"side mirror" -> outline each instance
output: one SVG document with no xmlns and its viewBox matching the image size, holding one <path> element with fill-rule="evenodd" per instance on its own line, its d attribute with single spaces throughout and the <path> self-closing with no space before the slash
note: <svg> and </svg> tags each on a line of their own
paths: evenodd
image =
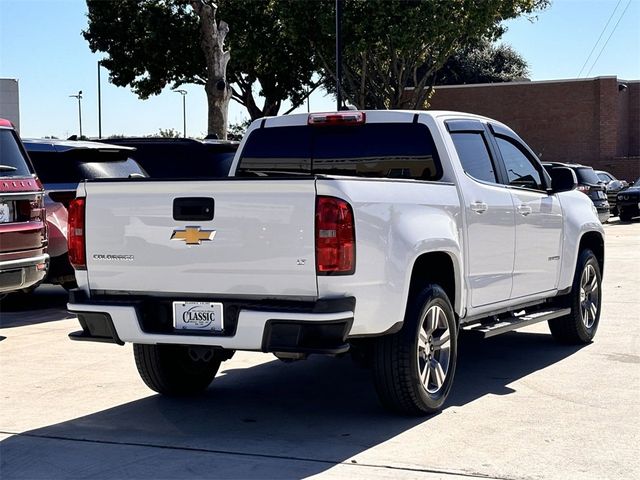
<svg viewBox="0 0 640 480">
<path fill-rule="evenodd" d="M 570 191 L 576 188 L 578 184 L 576 174 L 572 169 L 564 167 L 557 167 L 548 170 L 552 180 L 552 193 L 557 193 L 566 191 Z"/>
</svg>

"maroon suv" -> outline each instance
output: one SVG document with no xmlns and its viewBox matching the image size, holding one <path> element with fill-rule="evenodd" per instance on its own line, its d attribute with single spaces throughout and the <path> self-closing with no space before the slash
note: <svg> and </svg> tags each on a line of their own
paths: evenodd
<svg viewBox="0 0 640 480">
<path fill-rule="evenodd" d="M 0 297 L 15 291 L 26 290 L 42 281 L 47 271 L 49 259 L 47 252 L 47 231 L 43 201 L 43 188 L 35 174 L 25 151 L 11 123 L 0 118 Z"/>
</svg>

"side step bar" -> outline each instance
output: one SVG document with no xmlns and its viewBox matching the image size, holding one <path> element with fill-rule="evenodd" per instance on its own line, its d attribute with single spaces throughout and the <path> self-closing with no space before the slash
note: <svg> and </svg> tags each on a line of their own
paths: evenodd
<svg viewBox="0 0 640 480">
<path fill-rule="evenodd" d="M 570 314 L 571 308 L 563 308 L 561 309 L 556 309 L 540 311 L 525 315 L 519 316 L 513 316 L 501 319 L 492 323 L 486 323 L 463 329 L 468 332 L 474 332 L 482 336 L 482 338 L 487 338 L 491 337 L 537 323 L 550 320 L 556 318 Z"/>
</svg>

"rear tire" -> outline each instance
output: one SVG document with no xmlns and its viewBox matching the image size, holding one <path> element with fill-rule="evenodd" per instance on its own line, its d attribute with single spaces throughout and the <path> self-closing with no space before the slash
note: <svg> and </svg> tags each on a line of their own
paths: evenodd
<svg viewBox="0 0 640 480">
<path fill-rule="evenodd" d="M 73 281 L 68 281 L 60 283 L 61 286 L 68 292 L 73 289 L 79 288 L 78 287 L 78 285 L 76 281 L 75 280 Z"/>
<path fill-rule="evenodd" d="M 410 299 L 402 329 L 396 334 L 380 337 L 375 344 L 373 368 L 375 386 L 382 405 L 388 409 L 402 414 L 421 416 L 438 412 L 445 402 L 452 386 L 457 360 L 457 327 L 453 309 L 445 292 L 440 286 L 434 284 L 428 286 Z"/>
<path fill-rule="evenodd" d="M 206 347 L 178 345 L 156 345 L 134 344 L 134 355 L 138 371 L 142 379 L 149 388 L 161 394 L 174 396 L 185 395 L 191 395 L 203 392 L 210 384 L 214 378 L 220 366 L 222 360 L 220 355 L 214 349 Z"/>
<path fill-rule="evenodd" d="M 550 320 L 548 324 L 553 337 L 560 342 L 570 344 L 588 344 L 593 340 L 599 323 L 601 308 L 601 274 L 598 262 L 592 250 L 585 249 L 580 252 L 578 259 L 571 292 L 568 297 L 571 314 Z"/>
</svg>

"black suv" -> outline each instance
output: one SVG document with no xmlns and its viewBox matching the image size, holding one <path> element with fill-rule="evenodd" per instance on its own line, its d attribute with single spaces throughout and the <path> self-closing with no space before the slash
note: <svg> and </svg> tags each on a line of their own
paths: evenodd
<svg viewBox="0 0 640 480">
<path fill-rule="evenodd" d="M 543 166 L 550 172 L 551 169 L 560 167 L 572 169 L 576 176 L 578 184 L 577 189 L 588 196 L 592 201 L 597 211 L 601 223 L 605 223 L 610 218 L 610 205 L 607 198 L 605 186 L 601 182 L 596 173 L 592 167 L 573 163 L 548 162 L 544 162 Z"/>
<path fill-rule="evenodd" d="M 640 178 L 638 178 L 631 186 L 621 191 L 617 195 L 617 200 L 620 220 L 625 221 L 629 221 L 634 217 L 640 215 Z"/>
<path fill-rule="evenodd" d="M 44 185 L 46 194 L 44 199 L 49 235 L 49 252 L 51 259 L 47 282 L 61 285 L 66 289 L 75 288 L 76 283 L 73 269 L 69 262 L 67 252 L 67 211 L 69 204 L 75 197 L 78 184 L 85 179 L 108 178 L 124 178 L 147 177 L 146 173 L 130 156 L 134 149 L 93 142 L 66 140 L 32 139 L 24 139 L 23 143 L 39 177 Z"/>
<path fill-rule="evenodd" d="M 163 178 L 186 179 L 227 177 L 239 142 L 213 139 L 201 140 L 177 138 L 151 138 L 119 138 L 107 139 L 102 141 L 115 145 L 134 147 L 135 151 L 131 155 L 146 171 L 151 178 Z"/>
</svg>

